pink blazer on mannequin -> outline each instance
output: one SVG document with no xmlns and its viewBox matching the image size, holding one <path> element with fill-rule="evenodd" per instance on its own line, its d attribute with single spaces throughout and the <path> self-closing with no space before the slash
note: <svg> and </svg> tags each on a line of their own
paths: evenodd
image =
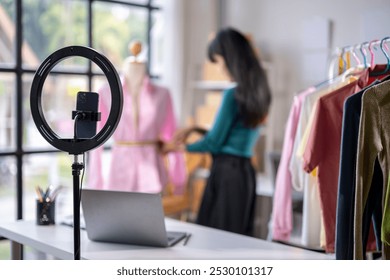
<svg viewBox="0 0 390 280">
<path fill-rule="evenodd" d="M 123 93 L 123 109 L 121 119 L 112 137 L 113 141 L 108 179 L 104 180 L 102 165 L 102 158 L 103 146 L 90 152 L 88 164 L 88 188 L 127 191 L 157 193 L 162 191 L 169 181 L 175 186 L 175 193 L 179 194 L 183 192 L 187 177 L 184 154 L 179 152 L 167 154 L 168 165 L 164 163 L 164 158 L 158 151 L 156 145 L 149 143 L 157 140 L 168 141 L 172 139 L 176 129 L 176 125 L 170 93 L 166 88 L 155 85 L 146 77 L 139 95 L 138 123 L 134 122 L 132 98 L 124 79 L 122 79 Z M 99 107 L 102 117 L 98 125 L 98 129 L 104 125 L 110 111 L 111 95 L 108 84 L 99 91 L 100 100 Z"/>
</svg>

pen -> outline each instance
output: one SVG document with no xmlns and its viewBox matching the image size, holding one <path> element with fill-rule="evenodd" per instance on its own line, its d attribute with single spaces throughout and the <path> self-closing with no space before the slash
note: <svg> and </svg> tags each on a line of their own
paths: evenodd
<svg viewBox="0 0 390 280">
<path fill-rule="evenodd" d="M 38 196 L 38 198 L 39 202 L 43 202 L 43 200 L 40 188 L 38 187 L 35 188 L 35 189 Z"/>
<path fill-rule="evenodd" d="M 51 192 L 49 197 L 51 201 L 54 201 L 58 193 L 62 188 L 62 186 L 60 186 L 56 188 Z"/>
<path fill-rule="evenodd" d="M 49 186 L 46 190 L 44 194 L 44 195 L 43 199 L 47 202 L 51 201 L 50 200 L 50 197 L 49 197 L 52 187 L 52 185 L 49 185 Z"/>
<path fill-rule="evenodd" d="M 191 233 L 190 233 L 186 235 L 183 245 L 184 246 L 187 244 L 191 236 Z"/>
</svg>

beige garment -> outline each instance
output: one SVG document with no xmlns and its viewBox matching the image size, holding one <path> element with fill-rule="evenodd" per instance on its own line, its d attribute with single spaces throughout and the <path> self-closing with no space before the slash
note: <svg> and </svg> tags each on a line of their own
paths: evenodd
<svg viewBox="0 0 390 280">
<path fill-rule="evenodd" d="M 325 249 L 326 247 L 326 234 L 325 229 L 323 215 L 321 210 L 321 223 L 320 240 L 320 244 L 321 248 Z"/>
</svg>

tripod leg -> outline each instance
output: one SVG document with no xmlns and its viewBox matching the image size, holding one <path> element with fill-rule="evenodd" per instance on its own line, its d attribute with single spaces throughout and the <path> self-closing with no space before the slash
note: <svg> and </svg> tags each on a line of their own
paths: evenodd
<svg viewBox="0 0 390 280">
<path fill-rule="evenodd" d="M 78 164 L 77 155 L 75 155 L 75 161 L 72 166 L 73 184 L 73 204 L 74 234 L 74 259 L 76 260 L 80 260 L 80 177 L 80 172 L 83 168 L 83 164 L 79 163 Z"/>
</svg>

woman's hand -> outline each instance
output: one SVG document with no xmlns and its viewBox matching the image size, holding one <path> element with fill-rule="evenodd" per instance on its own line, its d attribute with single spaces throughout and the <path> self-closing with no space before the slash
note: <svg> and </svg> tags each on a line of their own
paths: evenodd
<svg viewBox="0 0 390 280">
<path fill-rule="evenodd" d="M 174 141 L 178 143 L 182 144 L 186 143 L 188 138 L 190 135 L 191 134 L 195 132 L 201 135 L 203 135 L 207 133 L 207 130 L 199 127 L 193 126 L 195 127 L 192 127 L 181 129 L 177 131 L 174 137 Z"/>
<path fill-rule="evenodd" d="M 185 148 L 184 144 L 179 144 L 174 141 L 169 141 L 171 142 L 161 142 L 160 147 L 159 145 L 159 150 L 162 154 L 166 154 L 172 152 L 184 151 L 185 149 Z"/>
<path fill-rule="evenodd" d="M 178 130 L 175 135 L 174 138 L 174 142 L 178 144 L 184 144 L 189 136 L 194 130 L 194 128 L 190 127 L 191 128 L 186 128 Z"/>
</svg>

